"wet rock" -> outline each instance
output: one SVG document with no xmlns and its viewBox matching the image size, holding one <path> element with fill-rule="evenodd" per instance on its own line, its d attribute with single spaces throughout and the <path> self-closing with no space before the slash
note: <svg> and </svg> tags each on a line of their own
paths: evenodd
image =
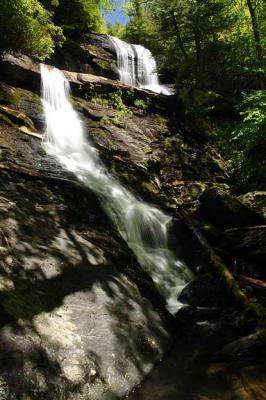
<svg viewBox="0 0 266 400">
<path fill-rule="evenodd" d="M 125 395 L 149 373 L 155 363 L 161 359 L 171 344 L 171 337 L 160 300 L 152 282 L 145 277 L 123 243 L 110 228 L 109 223 L 98 201 L 93 194 L 59 172 L 60 168 L 47 158 L 44 165 L 40 141 L 34 138 L 24 143 L 22 134 L 12 127 L 0 124 L 0 136 L 9 152 L 7 162 L 1 164 L 0 209 L 0 249 L 0 279 L 1 316 L 0 321 L 0 375 L 4 380 L 7 392 L 11 397 L 44 400 L 59 398 L 80 400 L 84 398 L 109 400 Z M 48 170 L 53 171 L 54 176 L 49 176 Z"/>
<path fill-rule="evenodd" d="M 228 359 L 246 359 L 249 357 L 261 358 L 265 357 L 266 352 L 265 348 L 266 340 L 266 334 L 265 330 L 260 330 L 256 332 L 247 336 L 242 337 L 230 343 L 223 347 L 223 349 L 218 352 L 217 355 Z"/>
<path fill-rule="evenodd" d="M 238 200 L 247 207 L 255 211 L 259 214 L 266 219 L 266 192 L 264 191 L 254 191 L 256 192 L 252 192 L 246 193 L 238 197 Z"/>
<path fill-rule="evenodd" d="M 247 259 L 255 261 L 261 262 L 265 261 L 266 253 L 266 225 L 259 226 L 249 227 L 229 229 L 224 232 L 224 237 L 222 241 L 221 246 L 231 251 L 230 252 Z"/>
<path fill-rule="evenodd" d="M 250 226 L 262 223 L 264 222 L 264 219 L 256 213 L 248 208 L 239 201 L 238 199 L 223 191 L 215 188 L 212 188 L 205 191 L 200 198 L 200 212 L 202 216 L 203 216 L 215 225 L 219 227 L 226 228 L 231 228 L 241 226 Z"/>
<path fill-rule="evenodd" d="M 188 304 L 194 307 L 214 307 L 224 305 L 227 301 L 224 289 L 221 283 L 213 278 L 209 275 L 202 275 L 191 282 L 183 289 L 178 299 L 183 303 Z"/>
<path fill-rule="evenodd" d="M 88 43 L 91 43 L 99 48 L 103 49 L 106 51 L 108 51 L 108 53 L 113 55 L 113 57 L 116 57 L 116 52 L 113 44 L 110 40 L 108 36 L 109 35 L 101 34 L 89 33 L 84 36 L 84 40 Z"/>
<path fill-rule="evenodd" d="M 86 36 L 80 43 L 75 42 L 71 40 L 66 40 L 61 48 L 57 48 L 50 61 L 52 65 L 54 65 L 58 68 L 71 71 L 102 76 L 107 78 L 120 80 L 116 64 L 116 54 L 110 51 L 110 45 L 108 46 L 109 41 L 107 39 L 105 35 L 95 35 L 91 34 Z M 106 38 L 105 40 L 101 38 Z"/>
<path fill-rule="evenodd" d="M 132 104 L 132 98 L 138 98 L 146 100 L 153 99 L 152 103 L 153 109 L 159 109 L 166 112 L 171 102 L 171 96 L 164 96 L 138 88 L 134 88 L 124 84 L 122 82 L 116 81 L 103 77 L 85 73 L 74 72 L 62 70 L 66 78 L 70 82 L 73 92 L 81 97 L 83 96 L 88 97 L 97 93 L 101 94 L 105 93 L 115 93 L 119 90 L 122 94 L 124 100 Z M 27 56 L 11 54 L 5 54 L 1 59 L 0 63 L 1 79 L 6 83 L 39 93 L 41 85 L 40 67 L 40 63 L 36 62 Z"/>
<path fill-rule="evenodd" d="M 43 129 L 44 123 L 41 101 L 39 96 L 28 90 L 23 89 L 14 87 L 7 84 L 3 82 L 0 82 L 0 102 L 4 104 L 10 108 L 13 112 L 17 111 L 18 114 L 25 114 L 28 120 L 27 125 L 34 129 L 34 125 L 38 129 Z M 17 120 L 13 120 L 16 125 Z"/>
<path fill-rule="evenodd" d="M 221 309 L 220 309 L 216 307 L 199 307 L 187 305 L 185 305 L 176 313 L 176 317 L 180 322 L 180 320 L 188 322 L 194 321 L 195 322 L 204 321 L 208 320 L 209 321 L 217 319 L 221 312 Z"/>
</svg>

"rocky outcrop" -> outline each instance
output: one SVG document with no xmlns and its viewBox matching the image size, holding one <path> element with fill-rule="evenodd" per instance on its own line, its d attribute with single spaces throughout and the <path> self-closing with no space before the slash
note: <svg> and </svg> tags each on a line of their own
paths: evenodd
<svg viewBox="0 0 266 400">
<path fill-rule="evenodd" d="M 1 178 L 0 201 L 0 266 L 1 284 L 0 288 L 1 306 L 0 346 L 1 350 L 0 373 L 7 394 L 16 398 L 28 396 L 32 399 L 81 399 L 87 397 L 94 399 L 110 399 L 120 397 L 130 391 L 151 369 L 153 364 L 161 359 L 172 341 L 163 313 L 163 305 L 148 277 L 143 274 L 125 246 L 112 230 L 98 201 L 93 194 L 81 187 L 74 178 L 60 169 L 56 162 L 46 156 L 39 139 L 29 136 L 8 124 L 0 123 L 0 160 Z"/>
<path fill-rule="evenodd" d="M 78 43 L 68 39 L 63 43 L 62 47 L 57 48 L 50 61 L 50 63 L 58 68 L 65 70 L 81 73 L 91 74 L 113 79 L 119 80 L 119 75 L 116 63 L 116 54 L 107 35 L 87 34 L 82 41 Z"/>
<path fill-rule="evenodd" d="M 226 174 L 221 158 L 209 144 L 199 139 L 198 135 L 190 132 L 188 127 L 182 122 L 182 117 L 175 118 L 171 112 L 176 106 L 174 96 L 164 96 L 152 93 L 101 77 L 64 71 L 66 78 L 70 81 L 72 89 L 76 97 L 74 103 L 83 117 L 91 138 L 114 173 L 127 183 L 132 185 L 142 192 L 153 196 L 157 194 L 158 201 L 175 207 L 176 201 L 193 206 L 202 192 L 213 185 L 225 187 L 221 180 L 226 180 Z M 40 92 L 40 66 L 27 57 L 21 56 L 6 55 L 0 64 L 2 75 L 6 82 L 0 85 L 0 97 L 6 106 L 12 104 L 12 108 L 22 111 L 27 115 L 31 115 L 36 127 L 40 127 L 42 123 L 42 117 L 40 100 L 36 94 Z M 34 93 L 24 88 L 30 88 Z"/>
<path fill-rule="evenodd" d="M 266 192 L 264 191 L 254 191 L 256 192 L 251 192 L 243 194 L 238 197 L 238 200 L 247 207 L 253 210 L 262 216 L 266 219 Z"/>
<path fill-rule="evenodd" d="M 145 102 L 151 108 L 160 112 L 169 112 L 176 104 L 173 96 L 165 96 L 135 87 L 126 85 L 121 82 L 112 80 L 104 77 L 85 73 L 74 72 L 62 70 L 67 80 L 70 82 L 72 91 L 75 95 L 89 99 L 94 98 L 98 95 L 116 95 L 118 91 L 125 103 L 131 105 L 138 99 Z M 27 56 L 23 55 L 5 54 L 0 61 L 0 70 L 2 81 L 11 85 L 30 90 L 39 94 L 41 82 L 40 71 L 40 64 Z"/>
<path fill-rule="evenodd" d="M 204 192 L 200 199 L 201 203 L 200 210 L 201 214 L 215 225 L 223 228 L 227 228 L 241 226 L 250 226 L 262 223 L 264 222 L 264 218 L 259 215 L 255 212 L 243 204 L 238 199 L 223 191 L 212 188 Z"/>
<path fill-rule="evenodd" d="M 266 257 L 266 225 L 261 225 L 259 226 L 248 227 L 242 228 L 237 228 L 226 230 L 224 234 L 224 241 L 222 245 L 233 253 L 244 258 L 246 258 L 252 261 L 264 262 Z"/>
</svg>

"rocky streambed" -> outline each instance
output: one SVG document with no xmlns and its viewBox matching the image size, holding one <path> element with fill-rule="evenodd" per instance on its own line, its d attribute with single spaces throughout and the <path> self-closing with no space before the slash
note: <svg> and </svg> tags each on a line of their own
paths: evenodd
<svg viewBox="0 0 266 400">
<path fill-rule="evenodd" d="M 42 146 L 43 116 L 41 103 L 39 65 L 29 58 L 13 56 L 5 56 L 0 65 L 0 168 L 1 172 L 0 207 L 1 329 L 0 393 L 3 399 L 116 399 L 127 395 L 171 349 L 173 341 L 177 343 L 166 363 L 154 371 L 141 392 L 136 391 L 132 398 L 148 399 L 148 393 L 153 392 L 154 399 L 265 399 L 265 384 L 262 365 L 265 346 L 264 322 L 265 286 L 265 195 L 261 192 L 235 198 L 229 192 L 228 173 L 224 162 L 207 138 L 187 122 L 181 101 L 173 96 L 168 98 L 131 88 L 110 79 L 86 74 L 67 72 L 74 94 L 73 101 L 101 158 L 113 174 L 139 196 L 159 206 L 174 217 L 171 232 L 171 247 L 194 271 L 196 278 L 182 293 L 182 301 L 187 304 L 175 318 L 169 315 L 150 278 L 141 270 L 132 254 L 111 225 L 94 194 L 80 185 L 73 176 L 62 169 L 55 160 L 45 154 Z M 234 282 L 245 298 L 244 304 L 237 302 L 223 274 L 218 273 L 198 235 L 203 235 L 231 274 Z M 181 209 L 189 219 L 182 219 Z"/>
</svg>

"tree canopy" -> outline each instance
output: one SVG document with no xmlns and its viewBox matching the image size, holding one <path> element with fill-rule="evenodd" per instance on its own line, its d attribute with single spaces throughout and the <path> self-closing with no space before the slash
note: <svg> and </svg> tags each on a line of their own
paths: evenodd
<svg viewBox="0 0 266 400">
<path fill-rule="evenodd" d="M 265 67 L 265 55 L 266 5 L 264 0 L 138 0 L 128 0 L 127 5 L 128 13 L 132 18 L 121 35 L 129 41 L 146 45 L 158 56 L 159 64 L 161 71 L 171 76 L 179 82 L 196 83 L 200 86 L 207 83 L 211 86 L 226 78 L 231 82 L 233 78 L 249 70 L 257 70 Z"/>
<path fill-rule="evenodd" d="M 63 40 L 63 34 L 61 28 L 56 26 L 53 22 L 51 13 L 44 8 L 38 0 L 2 0 L 1 4 L 0 19 L 0 49 L 2 52 L 12 50 L 26 53 L 41 59 L 46 58 L 53 50 L 55 43 Z"/>
</svg>

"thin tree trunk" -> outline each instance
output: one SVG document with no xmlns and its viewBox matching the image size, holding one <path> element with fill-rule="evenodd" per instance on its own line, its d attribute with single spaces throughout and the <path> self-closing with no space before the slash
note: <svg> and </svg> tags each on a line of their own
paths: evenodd
<svg viewBox="0 0 266 400">
<path fill-rule="evenodd" d="M 195 27 L 194 32 L 194 38 L 196 50 L 196 64 L 197 62 L 196 69 L 197 81 L 200 83 L 202 79 L 202 56 L 201 39 L 201 35 L 200 30 Z"/>
<path fill-rule="evenodd" d="M 185 59 L 187 59 L 188 58 L 187 53 L 185 48 L 181 37 L 180 32 L 178 25 L 178 24 L 174 10 L 171 10 L 171 14 L 174 27 L 176 35 L 177 42 L 180 49 Z"/>
<path fill-rule="evenodd" d="M 200 246 L 202 251 L 206 258 L 212 265 L 216 274 L 220 277 L 222 277 L 226 285 L 231 292 L 236 302 L 243 305 L 247 304 L 248 299 L 239 286 L 235 280 L 233 275 L 224 263 L 219 255 L 217 254 L 203 234 L 197 227 L 188 215 L 184 210 L 180 208 L 176 212 L 177 217 L 182 221 L 183 221 L 189 230 L 196 239 Z"/>
<path fill-rule="evenodd" d="M 260 63 L 262 60 L 262 48 L 261 43 L 260 32 L 258 24 L 256 14 L 254 6 L 253 8 L 252 0 L 247 0 L 247 4 L 249 11 L 251 19 L 252 26 L 254 37 L 255 42 L 255 46 L 257 57 Z"/>
</svg>

